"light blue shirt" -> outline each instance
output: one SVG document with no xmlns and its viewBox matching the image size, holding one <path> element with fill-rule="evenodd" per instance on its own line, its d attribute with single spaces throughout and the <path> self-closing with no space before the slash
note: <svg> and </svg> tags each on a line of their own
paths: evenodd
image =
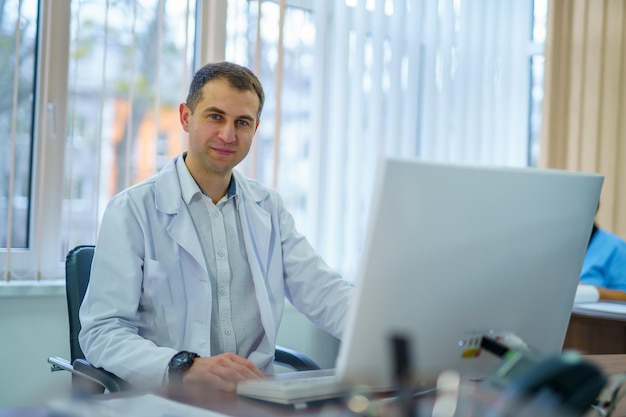
<svg viewBox="0 0 626 417">
<path fill-rule="evenodd" d="M 607 231 L 598 228 L 591 240 L 586 253 L 581 273 L 580 283 L 593 285 L 611 289 L 626 291 L 626 242 L 619 237 Z"/>
</svg>

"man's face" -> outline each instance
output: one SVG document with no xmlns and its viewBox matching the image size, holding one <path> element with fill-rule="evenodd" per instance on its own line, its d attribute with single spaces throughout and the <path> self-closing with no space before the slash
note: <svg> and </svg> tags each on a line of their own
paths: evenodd
<svg viewBox="0 0 626 417">
<path fill-rule="evenodd" d="M 182 127 L 189 135 L 189 148 L 186 162 L 190 171 L 194 177 L 210 178 L 230 176 L 232 169 L 243 160 L 249 151 L 254 135 L 258 126 L 257 115 L 259 107 L 259 99 L 254 91 L 242 91 L 232 88 L 226 80 L 218 79 L 209 82 L 202 87 L 203 97 L 192 113 L 190 108 L 184 103 L 180 105 L 180 119 Z"/>
</svg>

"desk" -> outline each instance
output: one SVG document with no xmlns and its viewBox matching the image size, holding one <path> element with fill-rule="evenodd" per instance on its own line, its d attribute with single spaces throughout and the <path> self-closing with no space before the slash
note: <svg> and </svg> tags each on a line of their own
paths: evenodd
<svg viewBox="0 0 626 417">
<path fill-rule="evenodd" d="M 604 354 L 622 354 L 626 353 L 626 318 L 622 315 L 600 311 L 596 311 L 579 308 L 574 307 L 570 320 L 564 343 L 564 349 L 573 349 L 589 355 Z"/>
<path fill-rule="evenodd" d="M 255 416 L 259 417 L 280 416 L 318 416 L 322 415 L 326 417 L 355 417 L 355 414 L 347 410 L 343 405 L 333 405 L 297 411 L 264 404 L 256 401 L 238 397 L 234 394 L 227 394 L 214 392 L 208 395 L 205 391 L 188 391 L 183 394 L 173 395 L 167 395 L 168 398 L 233 416 Z M 607 374 L 612 375 L 626 372 L 626 354 L 617 354 L 613 355 L 586 355 L 585 358 L 598 365 Z M 618 404 L 611 417 L 626 417 L 626 398 Z M 4 417 L 0 412 L 0 417 Z"/>
<path fill-rule="evenodd" d="M 170 399 L 178 401 L 235 417 L 244 416 L 266 417 L 279 416 L 293 416 L 306 417 L 310 416 L 341 417 L 355 417 L 353 413 L 349 411 L 341 404 L 333 404 L 301 410 L 294 410 L 271 405 L 267 405 L 256 401 L 239 397 L 235 394 L 213 391 L 198 387 L 180 392 L 165 392 L 161 394 Z M 616 374 L 626 372 L 626 354 L 620 355 L 590 355 L 586 358 L 597 364 L 608 374 Z M 33 408 L 8 409 L 0 410 L 0 417 L 54 417 L 43 408 Z M 626 399 L 615 410 L 613 417 L 626 417 Z"/>
</svg>

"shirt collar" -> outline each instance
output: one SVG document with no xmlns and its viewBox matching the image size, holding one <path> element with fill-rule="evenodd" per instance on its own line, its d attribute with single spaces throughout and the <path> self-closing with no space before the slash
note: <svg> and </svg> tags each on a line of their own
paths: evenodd
<svg viewBox="0 0 626 417">
<path fill-rule="evenodd" d="M 237 194 L 237 188 L 235 178 L 235 176 L 231 174 L 231 178 L 229 186 L 227 192 L 227 199 L 229 199 L 236 196 Z"/>
<path fill-rule="evenodd" d="M 186 151 L 176 162 L 176 167 L 181 189 L 182 197 L 186 204 L 189 204 L 195 196 L 201 197 L 203 194 L 200 188 L 190 173 L 184 161 L 186 157 Z M 234 174 L 232 175 L 225 199 L 231 199 L 237 195 L 237 188 Z"/>
</svg>

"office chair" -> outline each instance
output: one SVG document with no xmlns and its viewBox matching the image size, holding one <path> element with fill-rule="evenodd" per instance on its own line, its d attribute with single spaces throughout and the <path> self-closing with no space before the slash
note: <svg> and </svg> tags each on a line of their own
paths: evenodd
<svg viewBox="0 0 626 417">
<path fill-rule="evenodd" d="M 103 369 L 94 367 L 85 358 L 78 341 L 78 337 L 81 327 L 79 316 L 79 309 L 85 294 L 90 277 L 91 267 L 95 246 L 91 245 L 80 245 L 69 251 L 66 258 L 65 268 L 66 274 L 66 292 L 69 322 L 70 348 L 71 360 L 58 357 L 49 357 L 47 362 L 51 364 L 51 372 L 65 370 L 72 373 L 72 391 L 74 395 L 81 396 L 101 393 L 106 390 L 110 392 L 117 392 L 129 389 L 130 385 L 126 381 Z M 297 371 L 321 369 L 316 362 L 301 352 L 280 346 L 276 346 L 275 358 L 274 362 Z"/>
</svg>

